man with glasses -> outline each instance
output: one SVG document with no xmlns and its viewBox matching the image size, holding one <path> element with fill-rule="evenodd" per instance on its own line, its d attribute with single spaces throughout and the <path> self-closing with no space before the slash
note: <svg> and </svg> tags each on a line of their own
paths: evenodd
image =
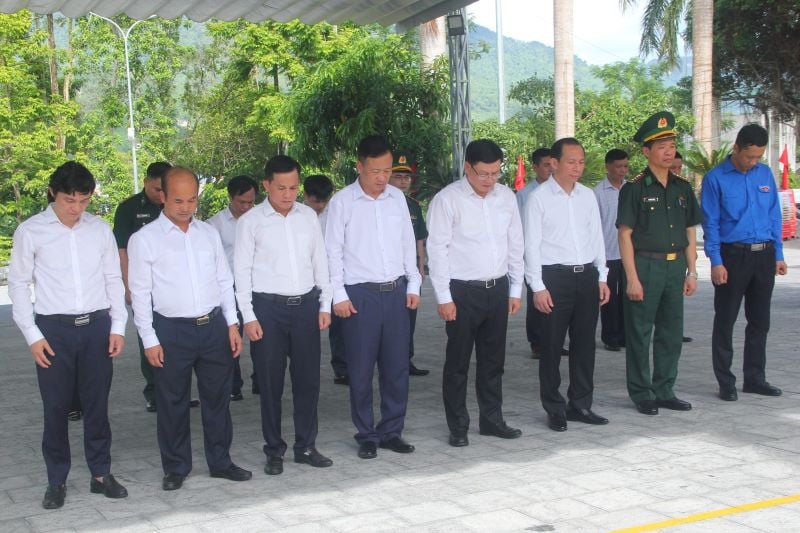
<svg viewBox="0 0 800 533">
<path fill-rule="evenodd" d="M 523 279 L 523 239 L 521 219 L 514 194 L 507 186 L 497 184 L 503 160 L 503 152 L 495 142 L 483 139 L 470 142 L 465 153 L 465 178 L 447 186 L 433 198 L 428 211 L 429 236 L 428 243 L 430 275 L 438 303 L 438 314 L 446 322 L 447 342 L 443 381 L 443 396 L 451 446 L 459 447 L 468 445 L 469 414 L 466 407 L 466 395 L 471 354 L 474 347 L 476 354 L 476 381 L 480 434 L 509 439 L 521 437 L 521 430 L 507 426 L 502 413 L 502 385 L 508 316 L 519 311 Z"/>
</svg>

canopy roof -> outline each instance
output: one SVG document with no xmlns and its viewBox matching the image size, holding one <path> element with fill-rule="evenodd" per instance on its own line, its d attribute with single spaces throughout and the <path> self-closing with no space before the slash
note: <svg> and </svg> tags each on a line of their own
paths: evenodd
<svg viewBox="0 0 800 533">
<path fill-rule="evenodd" d="M 243 18 L 252 22 L 258 22 L 268 19 L 284 22 L 296 19 L 309 23 L 324 21 L 334 24 L 349 21 L 360 24 L 377 23 L 386 26 L 395 24 L 404 30 L 470 4 L 477 0 L 0 0 L 0 12 L 10 13 L 25 9 L 41 14 L 60 12 L 68 17 L 76 18 L 92 12 L 108 17 L 124 14 L 135 19 L 145 19 L 153 15 L 169 19 L 184 17 L 199 22 L 212 18 L 224 20 Z"/>
</svg>

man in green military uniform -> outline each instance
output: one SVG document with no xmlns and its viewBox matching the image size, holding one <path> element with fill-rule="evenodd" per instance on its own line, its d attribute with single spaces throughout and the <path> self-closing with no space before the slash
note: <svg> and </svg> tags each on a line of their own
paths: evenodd
<svg viewBox="0 0 800 533">
<path fill-rule="evenodd" d="M 670 112 L 659 112 L 650 117 L 637 131 L 633 141 L 642 142 L 642 151 L 648 162 L 647 168 L 624 185 L 620 192 L 617 223 L 621 256 L 625 274 L 626 296 L 623 301 L 624 312 L 628 393 L 640 413 L 654 415 L 662 408 L 685 411 L 691 409 L 691 403 L 676 398 L 673 389 L 682 345 L 683 327 L 683 297 L 695 293 L 697 283 L 695 226 L 701 222 L 701 213 L 690 183 L 669 170 L 676 153 L 674 118 Z M 651 377 L 649 349 L 652 334 L 653 338 L 653 369 Z"/>
<path fill-rule="evenodd" d="M 417 257 L 417 263 L 420 275 L 424 280 L 425 250 L 425 240 L 428 236 L 428 232 L 419 202 L 408 195 L 415 173 L 406 155 L 399 155 L 394 162 L 389 182 L 393 186 L 398 188 L 404 193 L 409 210 L 416 243 Z M 413 339 L 417 313 L 417 309 L 409 309 L 410 325 L 410 348 L 409 359 L 414 357 L 414 346 Z M 413 376 L 424 376 L 429 374 L 429 370 L 418 368 L 409 360 L 409 374 Z"/>
<path fill-rule="evenodd" d="M 113 231 L 119 251 L 122 277 L 125 288 L 125 299 L 127 304 L 131 305 L 131 295 L 128 285 L 128 261 L 127 248 L 130 237 L 145 225 L 157 219 L 160 215 L 163 203 L 161 179 L 171 167 L 170 163 L 162 162 L 156 162 L 149 165 L 147 169 L 147 174 L 141 191 L 119 204 L 115 213 Z M 137 336 L 139 344 L 140 356 L 140 369 L 147 383 L 143 391 L 146 402 L 146 409 L 150 412 L 156 411 L 153 369 L 145 357 L 141 339 Z"/>
</svg>

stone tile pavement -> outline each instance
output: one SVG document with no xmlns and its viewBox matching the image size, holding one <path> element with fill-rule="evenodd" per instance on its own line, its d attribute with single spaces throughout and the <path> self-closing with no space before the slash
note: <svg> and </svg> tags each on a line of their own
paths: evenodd
<svg viewBox="0 0 800 533">
<path fill-rule="evenodd" d="M 445 337 L 430 287 L 426 284 L 416 338 L 418 366 L 433 370 L 429 376 L 412 378 L 405 437 L 417 446 L 416 453 L 406 456 L 379 449 L 379 458 L 368 461 L 357 459 L 346 388 L 332 384 L 330 367 L 323 362 L 318 448 L 336 462 L 332 468 L 319 470 L 287 462 L 283 476 L 264 476 L 258 404 L 248 390 L 243 402 L 233 403 L 235 462 L 255 472 L 252 481 L 239 484 L 207 477 L 198 410 L 192 410 L 194 470 L 181 491 L 166 493 L 159 488 L 162 475 L 155 434 L 155 416 L 145 412 L 133 328 L 129 321 L 126 352 L 117 360 L 111 398 L 113 471 L 130 492 L 129 499 L 114 501 L 88 493 L 89 474 L 82 456 L 80 423 L 71 423 L 71 442 L 74 460 L 64 509 L 46 512 L 40 505 L 46 478 L 40 451 L 41 407 L 33 365 L 5 298 L 0 311 L 0 531 L 209 531 L 218 532 L 277 531 L 305 532 L 390 531 L 522 531 L 599 532 L 640 525 L 751 502 L 800 493 L 800 370 L 797 362 L 797 302 L 800 291 L 800 242 L 786 245 L 791 274 L 779 280 L 773 304 L 773 325 L 769 342 L 768 377 L 785 391 L 780 399 L 741 394 L 738 403 L 718 401 L 710 360 L 710 335 L 713 307 L 708 263 L 701 258 L 699 291 L 686 301 L 686 331 L 695 341 L 685 345 L 676 391 L 694 404 L 691 413 L 663 412 L 654 418 L 638 414 L 625 394 L 624 355 L 597 349 L 595 409 L 612 421 L 600 428 L 571 422 L 566 434 L 549 431 L 538 397 L 537 363 L 529 358 L 522 313 L 510 321 L 504 391 L 507 422 L 524 430 L 522 439 L 507 441 L 471 433 L 469 448 L 448 447 L 440 390 Z M 800 531 L 800 502 L 670 528 L 676 532 L 755 532 Z M 291 443 L 291 403 L 288 384 L 284 432 Z M 469 400 L 474 421 L 478 417 L 472 389 Z M 736 327 L 736 345 L 741 346 L 744 327 Z M 250 362 L 243 358 L 244 374 L 249 374 Z M 737 353 L 734 366 L 741 367 L 741 353 Z"/>
</svg>

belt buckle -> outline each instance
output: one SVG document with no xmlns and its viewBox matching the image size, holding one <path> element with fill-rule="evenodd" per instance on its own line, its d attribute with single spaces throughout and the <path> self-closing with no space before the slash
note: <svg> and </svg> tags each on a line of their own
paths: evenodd
<svg viewBox="0 0 800 533">
<path fill-rule="evenodd" d="M 210 318 L 209 314 L 196 318 L 196 325 L 199 326 L 205 325 L 209 323 L 210 322 Z"/>
<path fill-rule="evenodd" d="M 753 251 L 763 251 L 766 247 L 766 243 L 757 243 L 759 244 L 754 244 L 750 245 L 750 250 Z"/>
<path fill-rule="evenodd" d="M 665 255 L 665 259 L 668 261 L 672 261 L 677 259 L 678 255 L 678 253 L 676 252 L 671 252 L 666 254 Z"/>
<path fill-rule="evenodd" d="M 585 268 L 585 266 L 583 265 L 575 265 L 577 266 L 573 266 L 572 271 L 573 269 L 573 273 L 580 273 L 584 272 Z"/>
<path fill-rule="evenodd" d="M 396 281 L 391 281 L 389 282 L 381 283 L 379 286 L 379 291 L 382 292 L 389 292 L 394 290 L 396 286 Z"/>
<path fill-rule="evenodd" d="M 302 296 L 290 296 L 292 297 L 287 297 L 286 304 L 288 306 L 299 306 L 302 302 Z"/>
<path fill-rule="evenodd" d="M 79 327 L 87 325 L 90 323 L 90 316 L 91 315 L 87 314 L 86 315 L 82 315 L 75 317 L 74 322 L 74 326 Z"/>
<path fill-rule="evenodd" d="M 496 283 L 496 279 L 491 279 L 493 280 L 489 280 L 485 281 L 485 288 L 488 289 L 495 287 Z"/>
</svg>

